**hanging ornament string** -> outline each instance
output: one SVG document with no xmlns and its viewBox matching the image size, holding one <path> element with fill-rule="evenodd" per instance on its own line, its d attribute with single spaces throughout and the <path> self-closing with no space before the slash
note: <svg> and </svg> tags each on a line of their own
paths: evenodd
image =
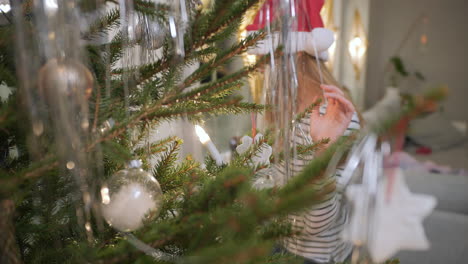
<svg viewBox="0 0 468 264">
<path fill-rule="evenodd" d="M 291 104 L 290 109 L 291 112 L 289 117 L 291 126 L 291 133 L 292 137 L 295 137 L 297 128 L 296 119 L 296 105 L 298 90 L 298 79 L 296 67 L 297 59 L 296 53 L 297 51 L 297 41 L 294 41 L 293 32 L 297 31 L 297 26 L 296 7 L 294 1 L 290 1 L 289 8 L 289 14 L 290 22 L 289 22 L 291 30 L 288 35 L 288 37 L 286 45 L 289 46 L 289 73 L 290 75 L 289 86 L 291 101 L 290 99 Z M 296 141 L 292 139 L 292 160 L 297 160 L 298 157 Z M 291 162 L 291 171 L 295 171 L 295 162 Z M 296 47 L 292 46 L 295 42 Z"/>
<path fill-rule="evenodd" d="M 271 30 L 271 20 L 270 5 L 268 2 L 266 5 L 266 23 L 268 39 L 268 43 L 270 58 L 271 71 L 275 72 L 275 66 L 274 47 L 274 39 Z"/>
<path fill-rule="evenodd" d="M 363 168 L 361 195 L 356 199 L 353 217 L 344 233 L 345 238 L 354 244 L 355 248 L 352 253 L 351 264 L 357 264 L 363 258 L 367 258 L 367 247 L 372 241 L 372 237 L 375 209 L 376 209 L 377 187 L 381 164 L 379 151 L 376 151 L 377 138 L 376 135 L 371 134 L 363 138 L 363 140 L 352 150 L 351 159 L 347 163 L 343 172 L 342 176 L 346 177 L 344 182 L 346 186 L 350 180 L 350 176 L 356 175 L 356 170 L 361 164 Z M 345 175 L 347 172 L 349 176 Z"/>
<path fill-rule="evenodd" d="M 19 1 L 13 1 L 11 2 L 15 28 L 16 44 L 16 69 L 19 81 L 20 88 L 22 92 L 20 93 L 25 103 L 28 107 L 28 116 L 30 120 L 32 129 L 31 137 L 39 137 L 43 134 L 45 126 L 45 119 L 40 112 L 37 98 L 34 96 L 35 86 L 32 76 L 36 72 L 38 71 L 38 64 L 36 61 L 32 61 L 31 58 L 37 57 L 32 54 L 34 49 L 29 46 L 33 42 L 25 40 L 28 38 L 27 34 L 25 22 L 23 18 L 23 9 Z M 45 147 L 40 145 L 38 140 L 29 140 L 30 148 L 31 158 L 38 159 L 43 153 L 41 150 Z"/>
<path fill-rule="evenodd" d="M 365 158 L 365 154 L 375 148 L 376 140 L 376 135 L 370 134 L 363 137 L 360 141 L 352 150 L 345 164 L 346 164 L 343 170 L 342 176 L 343 182 L 344 188 L 351 182 L 360 163 Z"/>
<path fill-rule="evenodd" d="M 316 37 L 312 36 L 312 44 L 314 51 L 314 55 L 316 62 L 318 70 L 320 85 L 322 85 L 324 84 L 323 80 L 323 76 L 321 64 L 315 38 Z M 305 16 L 306 20 L 307 25 L 308 23 L 309 28 L 313 29 L 312 24 L 309 17 L 307 16 Z M 326 97 L 325 98 L 325 93 L 322 89 L 322 94 L 324 101 L 324 105 L 328 105 L 328 101 Z M 311 30 L 310 34 L 313 34 Z M 300 0 L 299 3 L 300 4 L 301 4 Z"/>
<path fill-rule="evenodd" d="M 186 4 L 185 0 L 177 0 L 173 2 L 172 8 L 172 12 L 169 16 L 169 26 L 171 37 L 172 37 L 175 49 L 175 54 L 178 60 L 185 56 L 184 36 L 188 22 L 188 16 L 187 11 Z"/>
<path fill-rule="evenodd" d="M 251 114 L 252 131 L 252 138 L 255 138 L 256 134 L 257 127 L 256 120 L 257 114 L 253 112 Z"/>
<path fill-rule="evenodd" d="M 42 143 L 34 142 L 37 140 L 30 140 L 28 146 L 33 154 L 40 150 L 41 143 L 48 146 L 53 145 L 57 155 L 60 173 L 65 178 L 76 183 L 75 188 L 69 190 L 81 198 L 81 202 L 74 203 L 78 225 L 83 228 L 89 242 L 94 241 L 91 220 L 91 210 L 93 206 L 94 191 L 89 186 L 93 187 L 92 170 L 99 160 L 90 163 L 85 150 L 85 139 L 89 137 L 89 99 L 94 91 L 95 81 L 93 75 L 84 62 L 84 53 L 78 25 L 80 24 L 80 11 L 76 8 L 77 0 L 61 1 L 57 4 L 51 4 L 46 1 L 37 1 L 31 6 L 33 15 L 31 27 L 26 39 L 23 21 L 24 15 L 20 4 L 13 5 L 14 9 L 15 21 L 22 21 L 17 25 L 18 33 L 17 44 L 21 53 L 18 61 L 17 69 L 20 69 L 20 79 L 24 78 L 23 74 L 28 72 L 27 81 L 20 80 L 28 106 L 34 115 L 38 109 L 39 116 L 31 115 L 32 119 L 33 134 L 37 137 L 46 134 L 41 139 Z M 27 55 L 28 61 L 22 60 Z M 35 83 L 30 82 L 35 79 Z"/>
<path fill-rule="evenodd" d="M 132 51 L 129 41 L 135 41 L 135 28 L 136 16 L 135 11 L 133 7 L 133 2 L 128 0 L 119 0 L 120 18 L 121 27 L 124 34 L 123 49 L 122 67 L 124 71 L 122 78 L 123 79 L 124 97 L 124 105 L 127 119 L 129 116 L 130 107 L 129 102 L 129 71 L 131 64 L 132 66 L 131 60 L 132 56 L 130 54 Z"/>
</svg>

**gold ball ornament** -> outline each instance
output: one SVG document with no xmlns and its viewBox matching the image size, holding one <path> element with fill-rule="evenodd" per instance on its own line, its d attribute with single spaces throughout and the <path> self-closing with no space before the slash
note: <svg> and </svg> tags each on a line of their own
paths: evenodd
<svg viewBox="0 0 468 264">
<path fill-rule="evenodd" d="M 61 60 L 57 59 L 51 59 L 39 70 L 39 91 L 40 95 L 46 98 L 60 96 L 73 97 L 77 99 L 89 99 L 93 91 L 93 87 L 94 79 L 92 74 L 87 67 L 77 61 L 70 59 L 65 59 Z"/>
<path fill-rule="evenodd" d="M 38 83 L 39 94 L 42 100 L 52 112 L 52 118 L 58 120 L 60 129 L 69 128 L 67 124 L 79 118 L 80 127 L 84 130 L 89 129 L 88 111 L 88 101 L 93 91 L 94 78 L 92 74 L 86 66 L 75 60 L 69 59 L 59 59 L 55 58 L 50 60 L 39 70 Z"/>
</svg>

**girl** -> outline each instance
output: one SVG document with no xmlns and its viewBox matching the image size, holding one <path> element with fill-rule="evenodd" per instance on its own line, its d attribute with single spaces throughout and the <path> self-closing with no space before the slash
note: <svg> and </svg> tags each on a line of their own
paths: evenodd
<svg viewBox="0 0 468 264">
<path fill-rule="evenodd" d="M 297 52 L 297 62 L 298 91 L 296 104 L 298 113 L 302 112 L 310 105 L 320 98 L 327 103 L 315 109 L 296 124 L 295 134 L 290 139 L 297 144 L 307 145 L 325 138 L 330 138 L 330 144 L 337 140 L 340 136 L 348 134 L 352 131 L 360 128 L 359 119 L 354 107 L 347 95 L 340 89 L 338 84 L 327 70 L 321 61 L 327 59 L 327 50 L 334 41 L 333 32 L 323 28 L 323 22 L 320 16 L 320 12 L 325 0 L 295 0 L 296 26 L 290 34 L 293 51 Z M 316 184 L 315 188 L 320 188 L 331 181 L 336 181 L 336 190 L 320 202 L 307 210 L 289 217 L 294 228 L 300 231 L 300 235 L 284 240 L 283 247 L 288 251 L 305 258 L 307 263 L 319 263 L 342 262 L 351 254 L 352 246 L 340 240 L 340 235 L 348 216 L 348 209 L 341 199 L 343 186 L 340 180 L 341 170 L 339 167 L 331 178 Z M 246 27 L 249 32 L 265 29 L 267 21 L 273 21 L 270 16 L 276 9 L 274 0 L 266 0 L 264 6 L 257 14 L 252 24 Z M 314 155 L 289 160 L 293 178 L 299 172 L 313 159 Z M 271 50 L 271 43 L 276 46 L 277 32 L 273 32 L 270 40 L 258 43 L 257 47 L 248 52 L 254 54 L 265 54 Z M 277 178 L 284 178 L 285 172 L 284 163 L 274 165 L 271 169 Z M 321 85 L 321 80 L 327 85 Z"/>
<path fill-rule="evenodd" d="M 300 52 L 297 59 L 298 69 L 298 89 L 297 112 L 301 112 L 318 99 L 326 99 L 327 103 L 307 114 L 297 125 L 295 134 L 292 139 L 297 144 L 310 144 L 324 138 L 330 138 L 329 145 L 336 141 L 341 135 L 347 135 L 360 127 L 359 119 L 354 107 L 347 95 L 339 88 L 336 82 L 321 61 L 319 61 L 325 85 L 320 85 L 319 69 L 315 58 L 306 53 Z M 336 190 L 321 202 L 301 213 L 289 216 L 294 229 L 299 230 L 301 235 L 284 240 L 283 246 L 290 252 L 305 258 L 307 263 L 319 263 L 342 262 L 351 254 L 352 246 L 342 241 L 340 235 L 348 216 L 348 209 L 341 199 L 343 187 L 340 181 L 340 177 L 342 169 L 338 168 L 333 178 L 317 183 L 316 188 L 321 188 L 328 180 L 336 181 Z M 311 155 L 297 159 L 290 160 L 293 176 L 300 172 L 315 156 Z M 284 166 L 278 164 L 275 169 L 278 174 L 285 175 Z"/>
</svg>

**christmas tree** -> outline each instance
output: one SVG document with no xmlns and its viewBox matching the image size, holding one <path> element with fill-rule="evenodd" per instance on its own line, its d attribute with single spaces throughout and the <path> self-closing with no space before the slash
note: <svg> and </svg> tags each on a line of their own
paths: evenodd
<svg viewBox="0 0 468 264">
<path fill-rule="evenodd" d="M 180 160 L 177 155 L 183 141 L 173 136 L 141 146 L 140 142 L 163 121 L 184 118 L 196 123 L 211 116 L 263 111 L 266 106 L 245 102 L 235 93 L 249 77 L 270 61 L 270 54 L 259 57 L 256 62 L 218 79 L 200 84 L 202 80 L 265 37 L 266 33 L 261 30 L 226 48 L 225 41 L 237 33 L 246 12 L 259 6 L 259 0 L 214 1 L 208 8 L 201 8 L 197 1 L 181 1 L 176 5 L 142 0 L 118 1 L 37 1 L 43 5 L 28 0 L 12 2 L 12 12 L 2 14 L 9 22 L 0 27 L 0 82 L 14 89 L 7 101 L 1 103 L 0 118 L 2 153 L 0 176 L 1 224 L 1 263 L 291 263 L 302 260 L 288 254 L 274 254 L 273 249 L 279 240 L 295 234 L 285 216 L 319 202 L 335 191 L 335 183 L 322 177 L 334 152 L 339 148 L 343 151 L 350 147 L 355 136 L 344 138 L 331 146 L 284 186 L 257 190 L 252 187 L 252 180 L 267 164 L 250 162 L 252 158 L 274 141 L 274 133 L 269 133 L 227 164 L 208 156 L 203 165 L 188 156 Z M 313 153 L 324 141 L 315 144 L 296 146 L 300 156 Z M 118 194 L 140 196 L 134 204 L 119 204 Z M 182 72 L 186 66 L 201 61 L 205 63 L 186 77 Z M 131 51 L 137 47 L 142 57 L 135 64 Z M 288 153 L 289 149 L 270 158 L 278 162 Z M 323 189 L 310 188 L 323 181 Z M 281 46 L 274 55 L 281 56 Z M 159 56 L 151 55 L 157 48 Z M 14 148 L 17 155 L 8 153 Z M 60 85 L 71 89 L 61 90 Z"/>
</svg>

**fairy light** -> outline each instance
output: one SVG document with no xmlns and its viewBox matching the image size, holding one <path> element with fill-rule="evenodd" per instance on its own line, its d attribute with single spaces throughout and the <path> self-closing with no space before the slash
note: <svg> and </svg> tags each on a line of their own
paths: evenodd
<svg viewBox="0 0 468 264">
<path fill-rule="evenodd" d="M 71 170 L 75 168 L 75 163 L 72 161 L 68 161 L 66 164 L 67 169 Z"/>
<path fill-rule="evenodd" d="M 46 8 L 51 9 L 57 9 L 58 7 L 57 0 L 45 0 L 45 4 L 44 2 Z"/>
<path fill-rule="evenodd" d="M 349 43 L 349 51 L 353 61 L 358 62 L 363 56 L 365 54 L 366 48 L 362 39 L 358 36 L 355 36 Z"/>
<path fill-rule="evenodd" d="M 214 144 L 211 140 L 209 136 L 206 132 L 201 126 L 197 125 L 195 125 L 195 131 L 201 143 L 207 148 L 210 153 L 211 157 L 215 160 L 217 165 L 219 166 L 223 164 L 223 160 L 221 155 L 218 150 Z"/>
<path fill-rule="evenodd" d="M 360 80 L 361 69 L 367 48 L 367 39 L 359 11 L 355 10 L 354 18 L 353 22 L 352 35 L 353 37 L 349 40 L 348 45 L 348 52 L 350 56 L 352 64 L 354 68 L 356 76 L 356 80 Z"/>
<path fill-rule="evenodd" d="M 108 204 L 110 203 L 109 188 L 107 187 L 103 187 L 103 189 L 102 187 L 100 191 L 101 193 L 102 203 L 107 205 Z"/>
<path fill-rule="evenodd" d="M 201 143 L 204 144 L 211 140 L 209 136 L 201 126 L 197 125 L 195 125 L 195 129 L 196 133 L 199 138 Z"/>
</svg>

